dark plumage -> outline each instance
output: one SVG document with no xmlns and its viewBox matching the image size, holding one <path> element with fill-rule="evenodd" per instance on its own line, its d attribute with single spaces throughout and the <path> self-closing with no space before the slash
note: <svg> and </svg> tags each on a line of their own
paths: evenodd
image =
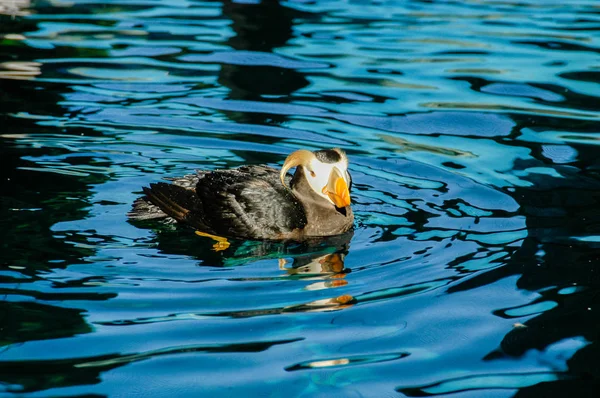
<svg viewBox="0 0 600 398">
<path fill-rule="evenodd" d="M 338 150 L 332 149 L 326 149 L 328 150 L 323 150 L 315 151 L 314 154 L 317 159 L 321 162 L 326 163 L 334 163 L 338 162 L 342 160 L 342 155 Z"/>
<path fill-rule="evenodd" d="M 353 218 L 348 190 L 351 183 L 345 154 L 339 148 L 314 152 L 298 150 L 287 158 L 281 171 L 265 166 L 244 166 L 233 169 L 202 171 L 180 178 L 170 179 L 170 183 L 159 182 L 143 188 L 145 196 L 136 200 L 129 217 L 137 220 L 160 219 L 173 219 L 191 226 L 201 232 L 222 237 L 276 240 L 300 240 L 311 237 L 336 235 L 347 231 L 353 227 Z M 293 178 L 287 177 L 287 169 L 297 167 Z"/>
</svg>

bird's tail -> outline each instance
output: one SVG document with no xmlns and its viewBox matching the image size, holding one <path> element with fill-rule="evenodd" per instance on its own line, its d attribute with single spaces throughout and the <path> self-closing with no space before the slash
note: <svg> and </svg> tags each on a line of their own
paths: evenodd
<svg viewBox="0 0 600 398">
<path fill-rule="evenodd" d="M 160 207 L 155 205 L 145 196 L 143 196 L 135 200 L 132 206 L 132 208 L 127 214 L 128 218 L 132 220 L 138 221 L 157 220 L 162 220 L 169 217 L 166 213 L 162 211 Z"/>
<path fill-rule="evenodd" d="M 134 206 L 128 217 L 133 219 L 144 220 L 171 217 L 180 222 L 184 222 L 199 230 L 211 233 L 211 229 L 207 227 L 202 218 L 203 212 L 203 208 L 202 203 L 197 196 L 195 190 L 177 185 L 163 182 L 150 184 L 150 187 L 143 187 L 144 197 L 140 198 L 134 202 Z M 162 213 L 162 217 L 158 215 Z"/>
</svg>

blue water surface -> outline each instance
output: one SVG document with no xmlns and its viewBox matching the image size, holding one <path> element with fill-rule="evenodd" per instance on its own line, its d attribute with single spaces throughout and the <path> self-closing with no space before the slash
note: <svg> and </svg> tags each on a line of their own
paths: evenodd
<svg viewBox="0 0 600 398">
<path fill-rule="evenodd" d="M 600 2 L 593 0 L 404 0 L 221 0 L 0 0 L 0 245 L 0 395 L 10 397 L 147 396 L 374 397 L 443 395 L 449 397 L 594 397 L 600 387 L 600 209 Z M 317 242 L 287 244 L 234 241 L 226 251 L 214 252 L 211 241 L 180 225 L 129 222 L 126 215 L 145 184 L 199 170 L 263 163 L 278 167 L 291 150 L 341 147 L 349 154 L 356 225 L 355 232 Z"/>
</svg>

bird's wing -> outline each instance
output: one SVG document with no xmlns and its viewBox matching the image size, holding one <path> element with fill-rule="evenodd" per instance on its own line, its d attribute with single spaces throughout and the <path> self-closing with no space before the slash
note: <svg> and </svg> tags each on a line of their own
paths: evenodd
<svg viewBox="0 0 600 398">
<path fill-rule="evenodd" d="M 258 239 L 275 239 L 287 236 L 295 230 L 303 228 L 306 224 L 306 217 L 303 206 L 293 194 L 280 183 L 278 171 L 272 168 L 263 166 L 244 166 L 236 169 L 219 170 L 201 175 L 196 188 L 196 193 L 203 206 L 203 220 L 217 235 L 230 236 L 242 236 Z"/>
</svg>

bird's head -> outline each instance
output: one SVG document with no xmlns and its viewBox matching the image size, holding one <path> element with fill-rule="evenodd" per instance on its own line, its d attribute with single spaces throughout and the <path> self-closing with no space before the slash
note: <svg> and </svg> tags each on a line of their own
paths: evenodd
<svg viewBox="0 0 600 398">
<path fill-rule="evenodd" d="M 313 152 L 306 150 L 299 150 L 292 153 L 287 157 L 281 170 L 280 177 L 283 185 L 285 186 L 285 177 L 290 168 L 297 167 L 302 170 L 302 178 L 305 178 L 312 190 L 318 195 L 322 197 L 338 208 L 343 208 L 350 205 L 350 195 L 349 191 L 352 183 L 351 177 L 348 171 L 348 160 L 344 151 L 338 148 L 322 150 Z"/>
</svg>

